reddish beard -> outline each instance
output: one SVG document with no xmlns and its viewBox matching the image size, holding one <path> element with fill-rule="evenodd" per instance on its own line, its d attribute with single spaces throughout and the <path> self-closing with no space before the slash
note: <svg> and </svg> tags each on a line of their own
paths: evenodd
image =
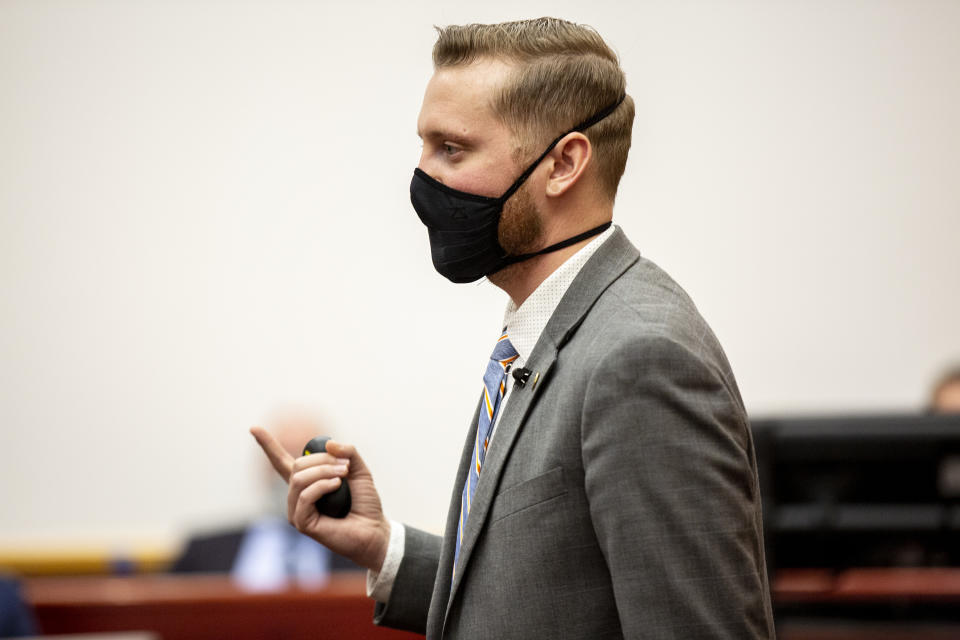
<svg viewBox="0 0 960 640">
<path fill-rule="evenodd" d="M 517 255 L 534 252 L 538 249 L 542 239 L 543 228 L 541 216 L 525 183 L 521 188 L 508 199 L 504 205 L 498 228 L 498 239 L 501 246 L 509 255 Z"/>
</svg>

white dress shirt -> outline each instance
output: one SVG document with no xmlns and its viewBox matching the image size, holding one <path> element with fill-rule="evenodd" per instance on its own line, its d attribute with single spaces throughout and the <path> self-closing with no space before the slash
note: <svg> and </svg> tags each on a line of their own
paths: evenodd
<svg viewBox="0 0 960 640">
<path fill-rule="evenodd" d="M 543 331 L 566 292 L 582 268 L 599 247 L 613 234 L 615 229 L 611 226 L 568 259 L 542 282 L 518 308 L 511 299 L 507 305 L 503 323 L 510 341 L 519 355 L 512 365 L 516 368 L 523 367 Z M 382 603 L 388 601 L 403 556 L 405 539 L 403 524 L 390 520 L 391 529 L 390 540 L 386 556 L 380 573 L 369 571 L 367 577 L 367 595 Z M 499 407 L 488 447 L 492 447 L 498 422 L 508 403 L 514 383 L 513 376 L 507 376 L 506 392 Z"/>
</svg>

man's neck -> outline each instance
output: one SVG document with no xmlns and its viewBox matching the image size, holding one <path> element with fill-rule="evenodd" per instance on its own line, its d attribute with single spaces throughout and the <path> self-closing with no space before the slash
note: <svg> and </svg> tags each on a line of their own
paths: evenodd
<svg viewBox="0 0 960 640">
<path fill-rule="evenodd" d="M 571 257 L 593 240 L 595 236 L 583 240 L 575 244 L 560 250 L 532 258 L 523 262 L 512 265 L 488 277 L 489 281 L 506 292 L 510 297 L 516 307 L 520 307 L 527 298 L 555 271 Z"/>
</svg>

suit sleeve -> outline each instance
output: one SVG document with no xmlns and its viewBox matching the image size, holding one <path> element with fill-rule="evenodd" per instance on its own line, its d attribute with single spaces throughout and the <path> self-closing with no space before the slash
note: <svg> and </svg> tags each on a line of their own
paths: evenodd
<svg viewBox="0 0 960 640">
<path fill-rule="evenodd" d="M 738 639 L 772 637 L 770 606 L 763 556 L 759 500 L 752 444 L 746 417 L 724 357 L 706 346 L 699 352 L 667 337 L 631 339 L 608 352 L 590 376 L 585 397 L 581 437 L 586 489 L 591 519 L 611 575 L 621 625 L 626 638 L 697 638 Z"/>
<path fill-rule="evenodd" d="M 404 554 L 387 603 L 377 603 L 374 615 L 374 624 L 425 634 L 429 607 L 440 557 L 441 537 L 405 525 L 405 537 Z"/>
</svg>

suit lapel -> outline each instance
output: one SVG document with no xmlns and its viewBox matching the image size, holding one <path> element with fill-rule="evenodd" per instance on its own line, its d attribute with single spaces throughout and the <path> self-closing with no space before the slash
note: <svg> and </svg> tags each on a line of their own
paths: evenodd
<svg viewBox="0 0 960 640">
<path fill-rule="evenodd" d="M 612 235 L 587 262 L 568 289 L 545 328 L 541 343 L 546 335 L 560 350 L 571 337 L 592 307 L 608 287 L 614 282 L 632 265 L 640 258 L 640 253 L 630 242 L 618 226 Z"/>
<path fill-rule="evenodd" d="M 505 464 L 517 436 L 540 388 L 546 378 L 556 359 L 556 349 L 541 349 L 546 353 L 537 358 L 536 349 L 526 367 L 540 373 L 537 389 L 533 389 L 532 385 L 521 388 L 515 385 L 503 414 L 499 418 L 490 447 L 485 457 L 483 467 L 473 500 L 473 505 L 465 526 L 456 575 L 452 585 L 447 609 L 449 613 L 449 606 L 466 571 L 472 551 L 483 528 Z M 454 524 L 454 536 L 456 528 Z"/>
<path fill-rule="evenodd" d="M 472 552 L 486 524 L 486 519 L 499 486 L 499 481 L 515 441 L 540 393 L 548 383 L 559 352 L 603 292 L 631 265 L 639 259 L 639 253 L 627 239 L 618 227 L 613 234 L 586 263 L 565 294 L 537 342 L 525 367 L 540 375 L 535 384 L 532 377 L 525 387 L 515 386 L 496 426 L 494 437 L 486 456 L 470 514 L 465 527 L 455 579 L 450 583 L 454 553 L 453 541 L 456 535 L 463 485 L 471 458 L 479 406 L 474 416 L 463 451 L 448 515 L 447 525 L 428 623 L 428 637 L 440 638 L 459 586 L 467 571 Z M 441 610 L 443 626 L 439 626 Z"/>
</svg>

